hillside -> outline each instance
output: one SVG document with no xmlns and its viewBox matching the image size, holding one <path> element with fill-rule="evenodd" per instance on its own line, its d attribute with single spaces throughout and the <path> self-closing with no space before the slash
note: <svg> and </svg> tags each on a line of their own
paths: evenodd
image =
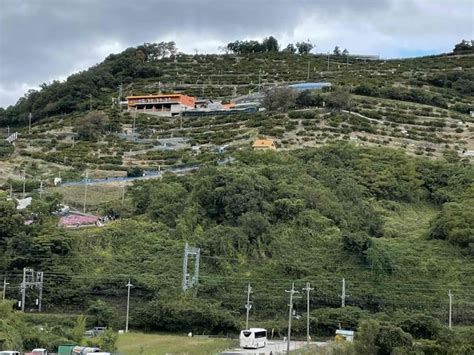
<svg viewBox="0 0 474 355">
<path fill-rule="evenodd" d="M 16 300 L 23 266 L 44 271 L 43 309 L 50 314 L 25 317 L 24 321 L 44 325 L 48 336 L 44 347 L 73 338 L 69 331 L 77 314 L 88 314 L 88 324 L 123 328 L 127 280 L 133 284 L 130 327 L 143 330 L 232 334 L 244 326 L 247 284 L 253 285 L 251 326 L 264 326 L 283 337 L 286 327 L 288 291 L 293 281 L 300 292 L 307 282 L 311 282 L 311 329 L 314 336 L 331 336 L 338 326 L 355 330 L 364 320 L 375 319 L 383 329 L 418 339 L 411 350 L 427 351 L 436 347 L 455 353 L 472 350 L 473 299 L 474 167 L 463 151 L 474 150 L 472 107 L 474 65 L 471 56 L 438 56 L 400 60 L 366 61 L 331 55 L 329 64 L 326 56 L 267 53 L 243 55 L 149 57 L 140 46 L 112 56 L 87 71 L 73 75 L 65 82 L 48 85 L 0 113 L 0 121 L 21 133 L 13 148 L 1 145 L 0 240 L 0 274 L 8 274 L 7 298 Z M 168 118 L 123 112 L 110 104 L 119 83 L 124 83 L 124 94 L 180 90 L 188 94 L 226 99 L 258 89 L 259 76 L 263 86 L 307 80 L 309 62 L 310 81 L 331 81 L 334 91 L 299 94 L 292 108 L 216 117 Z M 56 211 L 60 202 L 102 216 L 114 216 L 104 227 L 60 228 Z M 184 244 L 201 248 L 198 286 L 183 293 L 182 286 Z M 272 137 L 279 143 L 277 152 L 253 152 L 249 146 L 256 137 Z M 17 212 L 14 202 L 6 200 L 11 188 L 13 195 L 21 198 L 23 190 L 34 198 L 31 207 Z M 142 174 L 143 170 L 160 171 L 148 180 L 115 180 L 111 177 Z M 454 332 L 447 329 L 448 289 L 454 293 L 453 312 Z M 323 106 L 341 92 L 348 92 L 348 107 Z M 294 307 L 298 315 L 305 315 L 306 298 L 297 296 Z M 294 335 L 304 336 L 306 319 L 294 320 Z M 346 307 L 341 308 L 341 281 L 346 279 Z M 52 178 L 59 177 L 74 184 L 54 186 Z M 85 177 L 105 179 L 85 185 L 79 181 Z M 27 298 L 27 308 L 35 308 L 33 291 Z M 58 312 L 67 331 L 57 331 Z M 26 124 L 30 110 L 34 117 L 30 133 Z M 169 141 L 171 149 L 164 149 L 158 139 Z M 137 136 L 119 135 L 134 128 Z M 87 113 L 90 92 L 94 109 Z M 27 340 L 34 336 L 25 331 L 23 343 Z"/>
<path fill-rule="evenodd" d="M 105 61 L 86 71 L 71 76 L 64 83 L 54 82 L 38 92 L 31 92 L 16 105 L 0 111 L 0 123 L 20 133 L 15 152 L 7 161 L 0 162 L 3 183 L 8 179 L 18 180 L 21 169 L 25 169 L 33 187 L 41 179 L 50 185 L 54 176 L 77 180 L 84 177 L 86 167 L 91 169 L 91 177 L 120 176 L 131 166 L 139 165 L 146 169 L 213 160 L 212 152 L 221 145 L 230 144 L 232 150 L 246 147 L 258 136 L 275 138 L 282 149 L 319 146 L 339 140 L 351 141 L 358 145 L 398 147 L 412 154 L 451 159 L 472 159 L 464 153 L 474 150 L 472 119 L 468 114 L 472 109 L 473 77 L 472 55 L 438 56 L 400 60 L 366 61 L 330 55 L 329 66 L 325 56 L 278 53 L 261 53 L 244 55 L 218 55 L 196 56 L 180 54 L 170 57 L 147 59 L 143 57 L 146 46 L 140 46 L 108 57 Z M 261 112 L 257 114 L 220 117 L 186 118 L 174 120 L 139 114 L 135 117 L 110 108 L 110 103 L 118 94 L 117 84 L 123 83 L 123 96 L 140 93 L 177 90 L 188 94 L 227 99 L 257 90 L 260 77 L 262 91 L 273 85 L 307 80 L 309 62 L 309 81 L 330 81 L 336 90 L 350 90 L 350 105 L 345 110 L 336 111 L 321 107 L 329 93 L 317 94 L 301 102 L 289 112 Z M 101 135 L 82 140 L 77 131 L 82 126 L 89 107 L 89 92 L 92 96 L 92 107 L 105 123 L 92 130 L 131 132 L 135 121 L 136 132 L 147 142 L 124 141 L 112 135 Z M 183 137 L 190 140 L 187 148 L 180 151 L 164 151 L 156 148 L 155 138 Z M 192 145 L 200 146 L 205 154 L 197 156 L 190 150 Z M 32 128 L 29 134 L 27 127 L 28 112 L 32 112 Z"/>
</svg>

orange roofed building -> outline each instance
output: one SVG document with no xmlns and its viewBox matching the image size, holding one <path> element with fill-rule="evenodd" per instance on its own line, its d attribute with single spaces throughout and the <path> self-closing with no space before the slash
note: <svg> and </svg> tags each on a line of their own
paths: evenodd
<svg viewBox="0 0 474 355">
<path fill-rule="evenodd" d="M 274 140 L 270 139 L 257 139 L 259 140 L 255 140 L 252 146 L 254 150 L 277 150 L 276 143 Z"/>
<path fill-rule="evenodd" d="M 179 94 L 153 94 L 147 95 L 131 96 L 127 97 L 128 111 L 131 112 L 135 112 L 146 113 L 170 117 L 178 115 L 183 111 L 195 108 L 196 98 L 190 96 Z"/>
</svg>

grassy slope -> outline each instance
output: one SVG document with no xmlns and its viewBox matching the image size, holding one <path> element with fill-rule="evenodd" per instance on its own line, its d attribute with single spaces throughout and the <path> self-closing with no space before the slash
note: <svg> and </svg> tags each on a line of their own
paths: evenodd
<svg viewBox="0 0 474 355">
<path fill-rule="evenodd" d="M 214 354 L 221 350 L 224 350 L 235 345 L 234 341 L 226 339 L 216 339 L 193 337 L 192 338 L 184 336 L 159 334 L 147 334 L 131 332 L 131 333 L 120 335 L 118 339 L 117 346 L 119 352 L 125 355 L 157 355 L 173 353 L 202 354 Z"/>
</svg>

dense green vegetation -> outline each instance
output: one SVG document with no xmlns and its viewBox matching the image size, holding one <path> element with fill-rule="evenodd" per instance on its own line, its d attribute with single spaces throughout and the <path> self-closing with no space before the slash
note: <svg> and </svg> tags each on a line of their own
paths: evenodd
<svg viewBox="0 0 474 355">
<path fill-rule="evenodd" d="M 453 311 L 455 324 L 472 325 L 472 283 L 474 215 L 472 211 L 474 171 L 471 165 L 414 158 L 393 149 L 357 148 L 347 143 L 315 149 L 298 150 L 286 153 L 256 153 L 244 151 L 235 154 L 236 161 L 229 166 L 208 166 L 189 176 L 166 175 L 162 180 L 137 182 L 127 193 L 127 205 L 109 204 L 106 211 L 122 218 L 101 228 L 67 231 L 55 227 L 57 218 L 48 213 L 58 202 L 53 198 L 39 200 L 30 210 L 38 215 L 38 222 L 30 226 L 23 226 L 24 213 L 16 212 L 13 202 L 2 202 L 1 237 L 2 258 L 0 272 L 9 272 L 10 282 L 18 284 L 22 266 L 34 267 L 45 272 L 45 307 L 50 311 L 86 313 L 90 324 L 104 323 L 117 329 L 123 325 L 123 312 L 126 280 L 133 282 L 131 327 L 148 330 L 159 330 L 234 333 L 242 326 L 246 284 L 250 282 L 254 288 L 251 324 L 272 327 L 279 335 L 284 333 L 287 298 L 285 291 L 294 280 L 299 289 L 309 280 L 315 289 L 311 297 L 313 333 L 331 336 L 338 325 L 355 329 L 363 319 L 376 318 L 380 323 L 380 334 L 387 334 L 376 341 L 376 346 L 388 346 L 386 337 L 400 339 L 401 345 L 411 345 L 411 337 L 429 339 L 434 345 L 448 348 L 441 335 L 447 334 L 447 290 L 452 289 L 455 295 Z M 185 242 L 201 248 L 200 282 L 197 289 L 183 294 L 181 288 L 183 247 Z M 346 309 L 338 308 L 341 277 L 346 279 L 349 294 Z M 295 300 L 296 312 L 304 314 L 305 298 Z M 295 321 L 295 334 L 304 334 L 304 320 Z M 7 293 L 9 299 L 17 296 L 13 289 Z M 456 346 L 466 341 L 461 336 Z"/>
</svg>

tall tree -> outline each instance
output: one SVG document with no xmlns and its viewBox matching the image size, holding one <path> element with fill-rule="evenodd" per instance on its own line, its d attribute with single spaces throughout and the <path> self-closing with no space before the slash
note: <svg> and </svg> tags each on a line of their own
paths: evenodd
<svg viewBox="0 0 474 355">
<path fill-rule="evenodd" d="M 307 41 L 308 42 L 302 41 L 304 42 L 298 42 L 296 45 L 299 54 L 306 54 L 310 53 L 313 48 L 315 47 L 311 42 Z"/>
<path fill-rule="evenodd" d="M 292 53 L 292 54 L 296 53 L 297 50 L 293 43 L 289 43 L 285 49 L 282 51 L 288 53 Z"/>
<path fill-rule="evenodd" d="M 295 103 L 296 95 L 295 91 L 289 88 L 278 88 L 271 90 L 267 92 L 263 101 L 263 106 L 269 110 L 281 111 L 286 112 L 289 108 L 294 107 Z"/>
<path fill-rule="evenodd" d="M 262 43 L 262 45 L 268 53 L 269 52 L 278 52 L 279 50 L 279 45 L 277 39 L 272 36 L 269 37 L 264 39 Z"/>
</svg>

